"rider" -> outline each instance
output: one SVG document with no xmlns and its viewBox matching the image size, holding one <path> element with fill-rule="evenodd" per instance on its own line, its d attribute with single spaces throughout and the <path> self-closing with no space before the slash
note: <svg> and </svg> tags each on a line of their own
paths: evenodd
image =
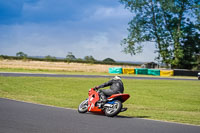
<svg viewBox="0 0 200 133">
<path fill-rule="evenodd" d="M 106 97 L 108 97 L 114 94 L 121 93 L 125 92 L 124 91 L 123 81 L 122 83 L 121 78 L 122 77 L 117 76 L 114 77 L 114 78 L 107 82 L 99 86 L 95 87 L 97 89 L 103 88 L 109 86 L 110 86 L 110 89 L 98 90 L 101 92 L 99 92 L 101 99 L 102 105 L 104 105 L 106 103 L 107 99 Z"/>
</svg>

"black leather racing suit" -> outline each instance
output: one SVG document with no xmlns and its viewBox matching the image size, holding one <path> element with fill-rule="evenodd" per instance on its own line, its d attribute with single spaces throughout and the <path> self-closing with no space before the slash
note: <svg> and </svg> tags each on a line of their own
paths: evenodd
<svg viewBox="0 0 200 133">
<path fill-rule="evenodd" d="M 124 91 L 124 89 L 123 82 L 120 80 L 115 80 L 113 79 L 97 87 L 99 88 L 103 88 L 109 86 L 110 86 L 110 89 L 105 89 L 100 91 L 100 95 L 102 99 L 103 102 L 106 102 L 106 97 L 108 97 L 114 94 L 121 93 L 125 92 Z"/>
</svg>

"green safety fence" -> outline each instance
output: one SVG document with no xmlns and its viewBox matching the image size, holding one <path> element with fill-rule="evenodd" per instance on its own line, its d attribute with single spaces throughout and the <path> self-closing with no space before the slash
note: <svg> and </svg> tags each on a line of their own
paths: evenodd
<svg viewBox="0 0 200 133">
<path fill-rule="evenodd" d="M 122 74 L 122 67 L 111 67 L 113 68 L 109 68 L 109 73 L 114 74 Z"/>
<path fill-rule="evenodd" d="M 160 70 L 158 69 L 148 69 L 148 75 L 160 76 Z"/>
<path fill-rule="evenodd" d="M 135 74 L 140 74 L 147 75 L 148 73 L 148 69 L 146 68 L 135 68 Z"/>
</svg>

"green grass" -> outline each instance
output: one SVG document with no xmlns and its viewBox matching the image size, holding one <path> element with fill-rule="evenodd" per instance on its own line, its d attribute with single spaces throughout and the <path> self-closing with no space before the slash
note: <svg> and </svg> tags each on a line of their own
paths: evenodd
<svg viewBox="0 0 200 133">
<path fill-rule="evenodd" d="M 182 81 L 160 80 L 139 80 L 123 79 L 125 87 L 125 93 L 129 93 L 132 97 L 123 105 L 129 108 L 125 113 L 120 113 L 121 115 L 152 119 L 185 123 L 200 125 L 200 81 Z M 61 78 L 39 77 L 0 77 L 0 97 L 13 99 L 37 103 L 77 109 L 77 108 L 81 101 L 86 99 L 88 92 L 89 88 L 97 86 L 109 80 L 105 78 Z"/>
<path fill-rule="evenodd" d="M 100 72 L 88 72 L 74 71 L 58 70 L 41 69 L 31 69 L 15 68 L 0 68 L 0 72 L 15 72 L 30 73 L 43 73 L 47 74 L 45 73 L 56 74 L 64 74 L 79 75 L 105 75 L 108 73 Z"/>
<path fill-rule="evenodd" d="M 14 72 L 31 73 L 43 73 L 47 74 L 45 73 L 56 74 L 62 74 L 79 75 L 107 75 L 112 76 L 119 75 L 123 76 L 140 77 L 151 77 L 162 78 L 164 77 L 158 76 L 147 75 L 143 75 L 127 74 L 111 74 L 107 72 L 106 73 L 104 72 L 84 72 L 78 71 L 74 72 L 62 70 L 56 70 L 40 69 L 31 69 L 15 68 L 0 68 L 0 72 Z M 163 78 L 179 78 L 193 79 L 197 79 L 197 77 L 187 76 L 168 76 L 166 77 Z"/>
</svg>

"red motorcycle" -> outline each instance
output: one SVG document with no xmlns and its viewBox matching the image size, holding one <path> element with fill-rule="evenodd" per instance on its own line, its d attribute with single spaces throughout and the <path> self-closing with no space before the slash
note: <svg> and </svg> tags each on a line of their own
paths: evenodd
<svg viewBox="0 0 200 133">
<path fill-rule="evenodd" d="M 86 113 L 87 111 L 97 113 L 103 113 L 107 116 L 109 117 L 113 117 L 117 115 L 118 113 L 123 112 L 127 110 L 127 108 L 122 108 L 122 103 L 126 101 L 130 96 L 129 94 L 124 94 L 118 93 L 120 94 L 114 94 L 107 98 L 107 102 L 102 106 L 100 105 L 102 105 L 100 101 L 100 97 L 97 89 L 93 88 L 92 87 L 89 91 L 89 98 L 85 100 L 79 105 L 78 110 L 79 113 Z"/>
</svg>

